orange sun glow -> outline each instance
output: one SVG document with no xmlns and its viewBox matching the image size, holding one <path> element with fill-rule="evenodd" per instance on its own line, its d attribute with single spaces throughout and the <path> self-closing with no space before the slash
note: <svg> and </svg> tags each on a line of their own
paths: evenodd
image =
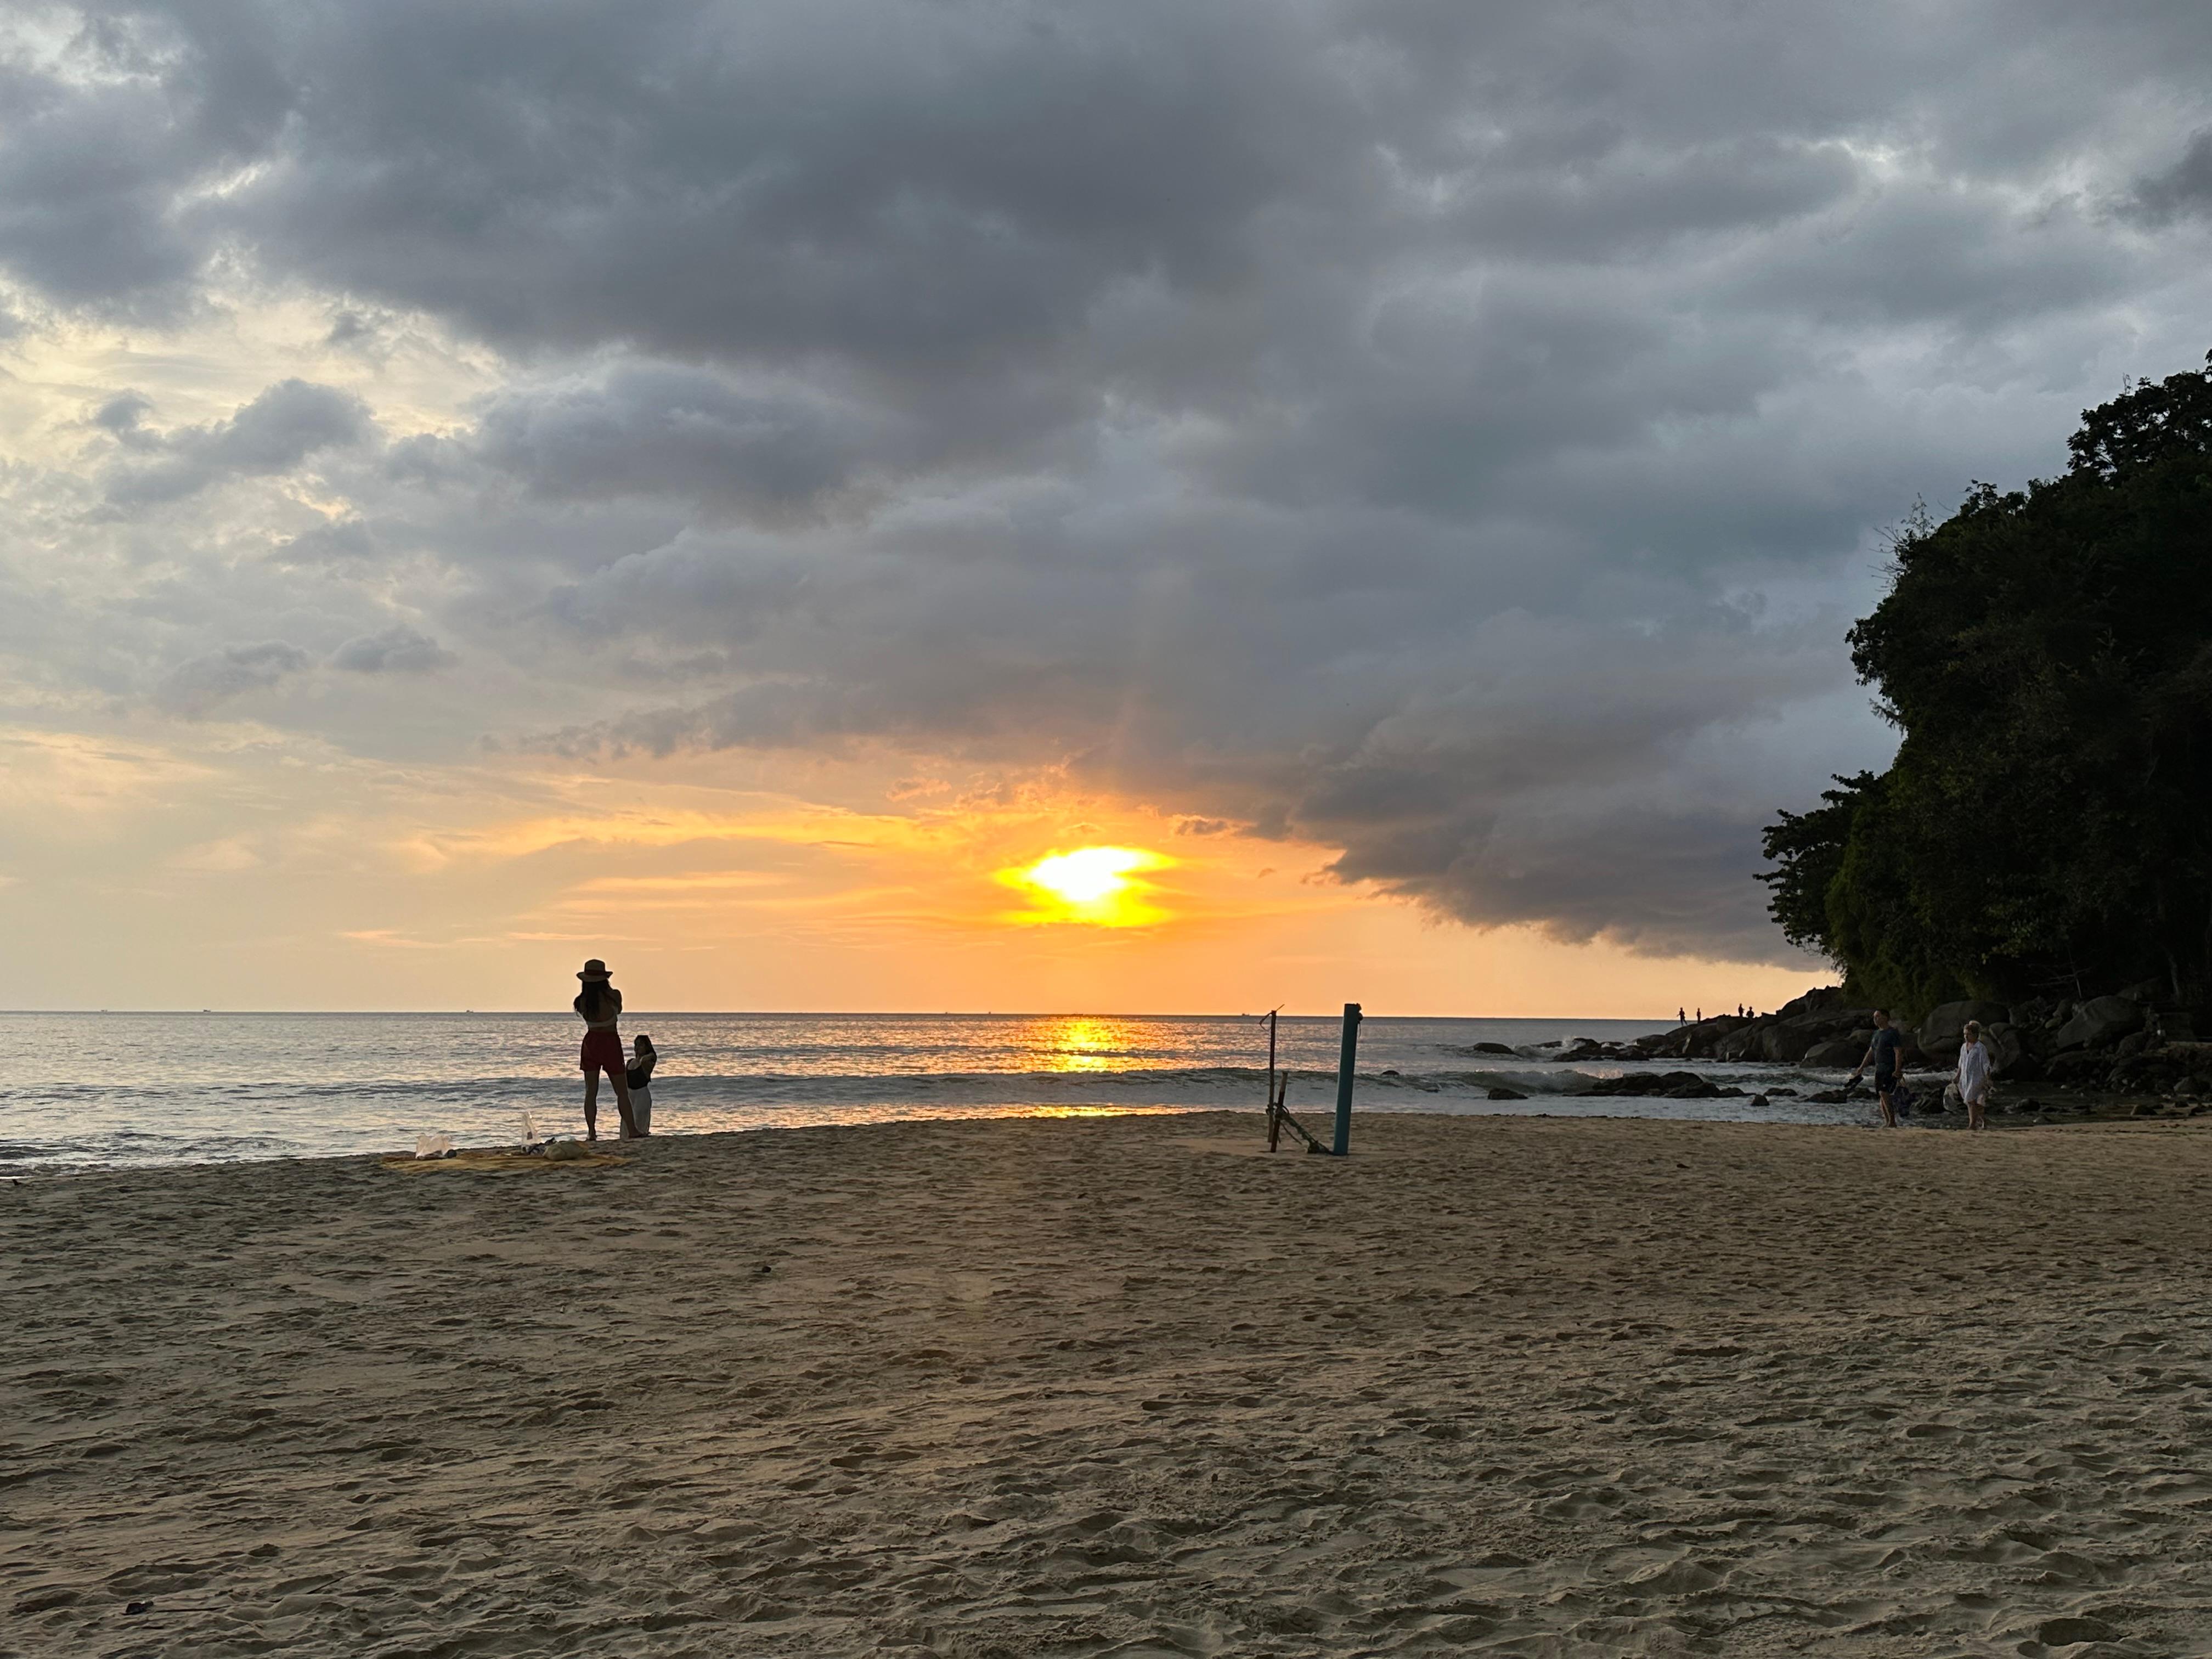
<svg viewBox="0 0 2212 1659">
<path fill-rule="evenodd" d="M 1126 847 L 1100 846 L 1049 854 L 1023 868 L 1001 872 L 1001 879 L 1028 891 L 1036 908 L 1015 919 L 1029 922 L 1079 922 L 1103 927 L 1140 927 L 1166 919 L 1166 913 L 1148 902 L 1148 884 L 1136 878 L 1138 872 L 1169 866 L 1174 861 L 1159 854 Z"/>
</svg>

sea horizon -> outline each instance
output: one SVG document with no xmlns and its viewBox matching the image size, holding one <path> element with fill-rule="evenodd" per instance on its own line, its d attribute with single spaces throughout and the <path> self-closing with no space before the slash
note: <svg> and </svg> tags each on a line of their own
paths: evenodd
<svg viewBox="0 0 2212 1659">
<path fill-rule="evenodd" d="M 448 1134 L 465 1145 L 501 1145 L 582 1130 L 578 1024 L 569 1011 L 13 1011 L 0 1024 L 0 1060 L 21 1082 L 0 1120 L 0 1173 L 360 1154 L 410 1147 L 421 1134 Z M 660 1060 L 653 1086 L 657 1135 L 948 1118 L 1261 1109 L 1268 1093 L 1269 1031 L 1266 1016 L 637 1011 L 624 1017 L 623 1036 L 652 1035 Z M 1808 1069 L 1700 1061 L 1698 1072 L 1742 1094 L 1695 1100 L 1613 1095 L 1584 1099 L 1582 1091 L 1632 1068 L 1620 1063 L 1556 1057 L 1577 1036 L 1621 1042 L 1656 1029 L 1650 1019 L 1374 1016 L 1362 1019 L 1354 1081 L 1355 1111 L 1488 1115 L 1534 1113 L 1851 1121 L 1853 1109 L 1790 1099 L 1827 1087 L 1833 1077 Z M 1334 1112 L 1342 1033 L 1341 1013 L 1277 1016 L 1274 1055 L 1295 1113 Z M 611 1092 L 602 1090 L 601 1127 L 615 1123 Z"/>
<path fill-rule="evenodd" d="M 818 1018 L 1109 1018 L 1156 1021 L 1185 1019 L 1249 1021 L 1263 1019 L 1273 1011 L 1283 1020 L 1341 1019 L 1341 1009 L 1297 1011 L 1287 1008 L 1243 1012 L 1148 1010 L 1124 1012 L 1092 1008 L 949 1010 L 909 1009 L 697 1009 L 664 1006 L 624 1010 L 625 1022 L 645 1017 Z M 74 1006 L 0 1009 L 0 1017 L 81 1016 L 182 1016 L 362 1018 L 526 1017 L 574 1019 L 568 1008 L 234 1008 L 179 1006 L 143 1008 Z M 1363 1024 L 1388 1020 L 1492 1019 L 1624 1024 L 1660 1022 L 1664 1029 L 1677 1023 L 1666 1015 L 1376 1013 L 1362 1012 Z"/>
</svg>

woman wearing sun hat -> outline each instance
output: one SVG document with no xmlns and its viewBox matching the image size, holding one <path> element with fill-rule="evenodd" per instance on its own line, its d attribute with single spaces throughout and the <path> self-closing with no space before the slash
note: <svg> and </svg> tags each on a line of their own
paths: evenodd
<svg viewBox="0 0 2212 1659">
<path fill-rule="evenodd" d="M 622 1006 L 622 994 L 610 983 L 611 975 L 603 960 L 589 959 L 577 975 L 583 987 L 572 1006 L 586 1024 L 579 1060 L 585 1078 L 584 1114 L 587 1140 L 596 1140 L 597 1099 L 600 1072 L 604 1071 L 613 1085 L 622 1124 L 621 1139 L 629 1139 L 639 1135 L 625 1075 L 627 1060 L 617 1029 Z"/>
</svg>

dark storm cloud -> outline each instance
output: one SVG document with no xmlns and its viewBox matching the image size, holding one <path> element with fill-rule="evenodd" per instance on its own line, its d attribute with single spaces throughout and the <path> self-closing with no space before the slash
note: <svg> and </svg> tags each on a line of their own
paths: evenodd
<svg viewBox="0 0 2212 1659">
<path fill-rule="evenodd" d="M 101 6 L 59 58 L 17 59 L 0 117 L 0 261 L 46 306 L 136 316 L 198 314 L 243 282 L 307 286 L 330 307 L 330 345 L 368 362 L 420 317 L 505 354 L 505 376 L 461 426 L 389 442 L 349 394 L 292 380 L 210 427 L 170 431 L 127 394 L 93 415 L 121 509 L 184 514 L 212 481 L 315 465 L 346 515 L 262 537 L 288 581 L 360 582 L 358 614 L 396 601 L 488 659 L 526 674 L 593 657 L 601 712 L 559 742 L 647 750 L 878 743 L 1054 765 L 1203 822 L 1336 847 L 1338 870 L 1474 922 L 1526 921 L 1646 948 L 1780 952 L 1752 882 L 1759 822 L 1882 750 L 1838 641 L 1870 587 L 1880 526 L 1966 480 L 2056 468 L 2075 410 L 2202 354 L 2212 12 L 2178 0 L 2108 15 L 2049 0 L 1967 5 L 1480 5 L 1450 0 L 1132 0 L 1111 6 L 827 0 L 462 7 L 427 0 L 307 7 Z M 198 707 L 295 668 L 221 653 L 177 671 Z M 333 665 L 399 670 L 446 647 L 372 631 L 340 647 Z"/>
<path fill-rule="evenodd" d="M 2170 166 L 2143 179 L 2137 189 L 2135 205 L 2140 216 L 2155 224 L 2164 224 L 2186 216 L 2212 218 L 2212 126 L 2196 133 L 2183 155 Z"/>
<path fill-rule="evenodd" d="M 675 495 L 711 507 L 773 519 L 822 507 L 856 484 L 875 456 L 893 459 L 917 449 L 916 438 L 866 403 L 842 402 L 796 385 L 749 388 L 712 373 L 663 364 L 620 366 L 605 375 L 550 386 L 519 388 L 495 398 L 482 416 L 472 445 L 477 458 L 553 497 Z"/>
</svg>

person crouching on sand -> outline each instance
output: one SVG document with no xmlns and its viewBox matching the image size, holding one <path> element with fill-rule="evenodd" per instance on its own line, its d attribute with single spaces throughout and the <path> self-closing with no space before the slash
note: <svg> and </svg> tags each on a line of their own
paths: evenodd
<svg viewBox="0 0 2212 1659">
<path fill-rule="evenodd" d="M 587 1140 L 596 1140 L 597 1102 L 599 1074 L 603 1070 L 614 1088 L 622 1124 L 621 1139 L 634 1139 L 638 1133 L 626 1077 L 626 1060 L 617 1029 L 622 1006 L 621 993 L 611 986 L 605 962 L 590 959 L 577 975 L 584 986 L 572 1006 L 586 1024 L 579 1061 L 584 1075 L 584 1113 Z"/>
<path fill-rule="evenodd" d="M 1968 1114 L 1968 1127 L 1972 1130 L 1984 1130 L 1990 1086 L 1991 1069 L 1990 1056 L 1978 1021 L 1969 1021 L 1965 1024 L 1957 1070 L 1957 1085 Z"/>
<path fill-rule="evenodd" d="M 628 1063 L 626 1075 L 634 1119 L 639 1136 L 651 1135 L 652 1098 L 650 1083 L 658 1056 L 649 1036 L 639 1033 L 633 1040 L 634 1052 Z"/>
<path fill-rule="evenodd" d="M 1875 1029 L 1869 1051 L 1851 1073 L 1849 1083 L 1856 1085 L 1870 1063 L 1875 1068 L 1875 1085 L 1882 1119 L 1887 1127 L 1899 1127 L 1894 1100 L 1900 1069 L 1899 1061 L 1903 1036 L 1892 1026 L 1887 1012 L 1877 1009 L 1873 1016 Z"/>
</svg>

